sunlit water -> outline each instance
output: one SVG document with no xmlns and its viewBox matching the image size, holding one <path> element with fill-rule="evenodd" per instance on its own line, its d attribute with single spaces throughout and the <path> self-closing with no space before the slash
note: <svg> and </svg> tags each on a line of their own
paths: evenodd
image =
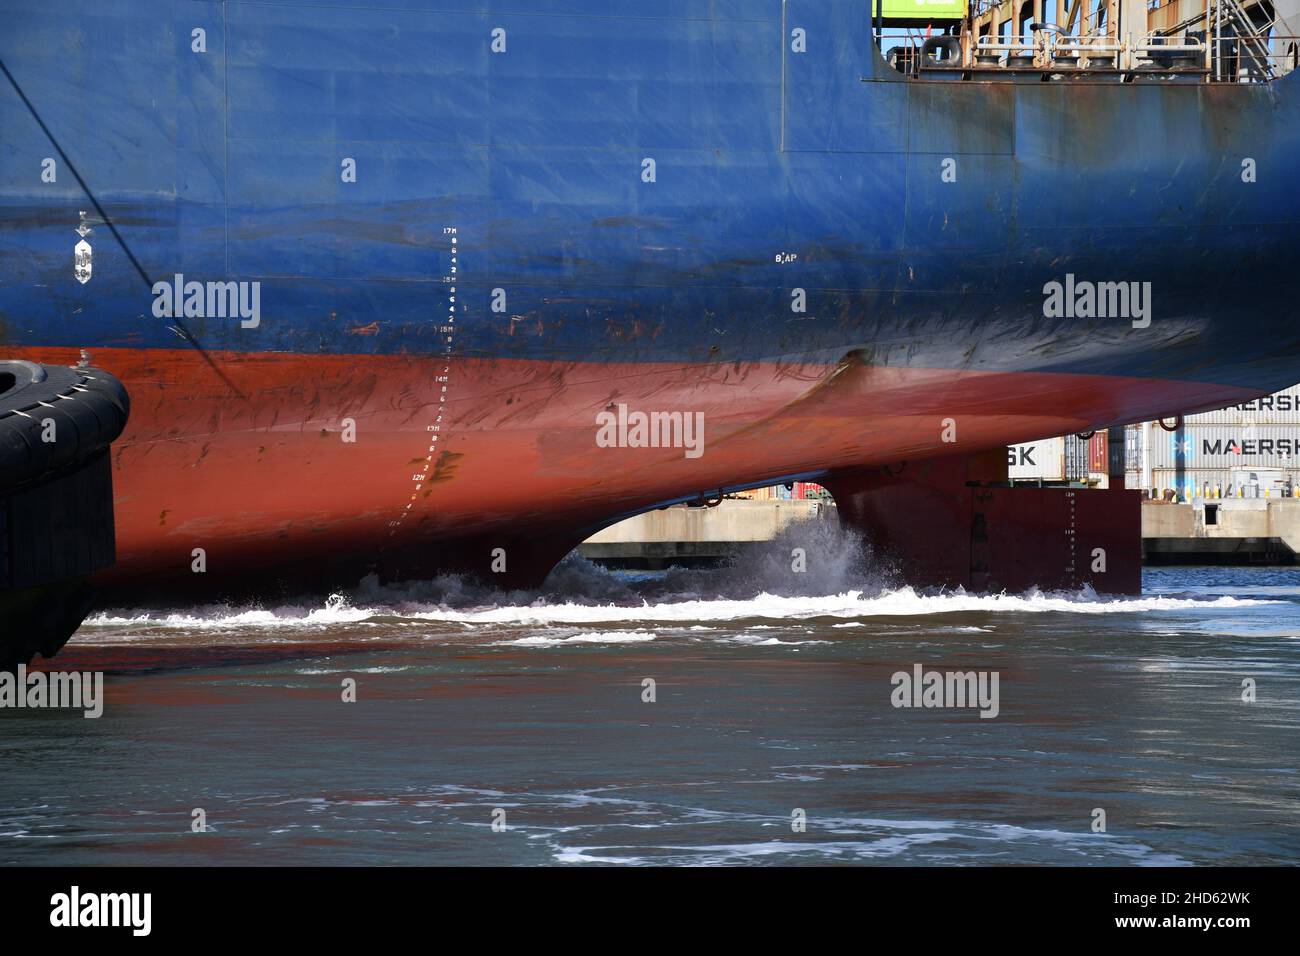
<svg viewBox="0 0 1300 956">
<path fill-rule="evenodd" d="M 13 864 L 1030 864 L 1300 863 L 1300 571 L 1289 569 L 1172 569 L 1147 571 L 1142 598 L 1112 601 L 1089 594 L 996 596 L 920 595 L 849 559 L 856 551 L 830 531 L 807 534 L 808 572 L 791 573 L 789 539 L 756 549 L 729 569 L 655 574 L 612 573 L 571 558 L 538 593 L 491 593 L 453 579 L 306 598 L 289 605 L 105 611 L 90 619 L 54 665 L 106 671 L 106 711 L 98 721 L 67 711 L 0 711 L 0 863 Z M 924 668 L 999 673 L 1000 714 L 983 720 L 974 709 L 904 709 L 891 706 L 891 674 Z M 208 832 L 190 832 L 195 809 L 205 811 Z M 344 679 L 356 679 L 356 703 L 342 702 Z M 1245 679 L 1254 679 L 1257 700 L 1241 700 Z M 1092 832 L 1096 809 L 1105 811 L 1105 832 Z"/>
</svg>

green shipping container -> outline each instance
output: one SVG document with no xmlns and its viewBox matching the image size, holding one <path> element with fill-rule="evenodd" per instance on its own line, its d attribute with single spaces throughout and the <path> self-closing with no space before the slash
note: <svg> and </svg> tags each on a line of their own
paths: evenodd
<svg viewBox="0 0 1300 956">
<path fill-rule="evenodd" d="M 871 0 L 870 12 L 874 13 L 877 1 L 883 4 L 883 17 L 887 20 L 906 20 L 910 21 L 929 20 L 939 21 L 946 20 L 963 19 L 967 12 L 967 0 Z"/>
</svg>

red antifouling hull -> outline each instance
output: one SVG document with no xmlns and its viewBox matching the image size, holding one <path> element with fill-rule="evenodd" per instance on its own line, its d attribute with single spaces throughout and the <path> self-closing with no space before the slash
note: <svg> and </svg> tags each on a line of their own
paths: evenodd
<svg viewBox="0 0 1300 956">
<path fill-rule="evenodd" d="M 1027 556 L 990 567 L 992 587 L 1094 580 L 1077 554 L 1070 577 L 1060 529 L 1045 518 L 1057 496 L 1042 493 L 1038 531 L 1021 505 L 1000 509 L 1001 491 L 984 505 L 961 487 L 920 480 L 947 461 L 1019 441 L 1138 419 L 1162 408 L 1243 401 L 1259 393 L 1238 387 L 1046 373 L 1001 373 L 875 367 L 849 356 L 837 365 L 766 363 L 637 364 L 434 359 L 413 355 L 215 354 L 238 395 L 191 350 L 97 349 L 93 360 L 123 380 L 132 398 L 132 417 L 113 451 L 118 563 L 100 583 L 162 592 L 226 594 L 240 580 L 263 590 L 291 580 L 319 587 L 351 586 L 372 570 L 384 577 L 422 577 L 445 570 L 490 573 L 493 552 L 508 551 L 511 583 L 538 583 L 567 549 L 618 519 L 668 502 L 825 474 L 842 510 L 944 582 L 978 587 L 969 552 L 971 517 L 982 507 L 997 547 Z M 703 415 L 705 441 L 698 458 L 672 447 L 600 447 L 595 416 L 619 405 Z M 1111 544 L 1099 590 L 1131 590 L 1130 547 Z M 77 361 L 73 349 L 15 350 L 15 356 L 58 365 Z M 910 461 L 896 479 L 876 470 L 868 483 L 845 480 L 857 470 Z M 1100 534 L 1090 493 L 1078 513 Z M 944 441 L 947 421 L 956 422 L 959 444 Z"/>
<path fill-rule="evenodd" d="M 888 564 L 907 583 L 920 587 L 942 586 L 984 592 L 1021 592 L 1031 589 L 1075 591 L 1086 586 L 1105 594 L 1138 594 L 1141 590 L 1140 492 L 1117 489 L 1010 487 L 998 484 L 996 459 L 986 455 L 905 463 L 901 468 L 867 470 L 831 478 L 825 482 L 835 497 L 842 522 L 860 532 L 871 545 L 875 556 Z"/>
</svg>

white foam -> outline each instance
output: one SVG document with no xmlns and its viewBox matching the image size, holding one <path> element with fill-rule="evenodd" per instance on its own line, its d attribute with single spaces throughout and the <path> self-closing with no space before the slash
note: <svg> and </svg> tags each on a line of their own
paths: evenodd
<svg viewBox="0 0 1300 956">
<path fill-rule="evenodd" d="M 1261 599 L 1172 597 L 1103 598 L 1087 590 L 1076 593 L 975 595 L 962 592 L 923 595 L 907 587 L 869 595 L 857 590 L 822 596 L 784 596 L 763 592 L 749 599 L 704 599 L 692 597 L 657 602 L 584 604 L 571 602 L 549 603 L 541 599 L 528 604 L 458 607 L 439 604 L 392 606 L 354 606 L 342 595 L 331 595 L 320 608 L 286 605 L 275 609 L 210 606 L 175 612 L 102 612 L 88 617 L 82 637 L 96 637 L 94 630 L 105 628 L 211 630 L 324 629 L 340 625 L 373 627 L 377 617 L 416 622 L 443 622 L 467 629 L 485 626 L 545 626 L 635 622 L 707 622 L 808 620 L 817 618 L 856 619 L 832 626 L 846 628 L 864 626 L 861 619 L 938 615 L 963 612 L 1102 615 L 1100 614 L 1192 611 L 1199 614 L 1276 603 Z M 611 642 L 618 640 L 586 634 L 582 641 Z M 986 628 L 964 627 L 949 630 L 972 634 Z M 544 643 L 554 638 L 525 638 L 517 642 Z M 745 630 L 772 629 L 773 624 L 750 625 Z M 635 632 L 638 640 L 653 639 L 653 635 Z"/>
<path fill-rule="evenodd" d="M 869 597 L 859 590 L 821 597 L 784 597 L 764 592 L 749 600 L 689 600 L 633 606 L 614 605 L 544 604 L 487 608 L 467 611 L 443 607 L 411 612 L 411 616 L 424 620 L 527 625 L 596 623 L 622 621 L 730 621 L 751 619 L 788 620 L 792 619 L 915 616 L 977 611 L 996 613 L 1041 613 L 1052 612 L 1094 614 L 1225 609 L 1252 606 L 1269 602 L 1222 597 L 1212 600 L 1160 597 L 1102 599 L 1089 591 L 1076 594 L 970 595 L 960 592 L 922 596 L 908 587 Z"/>
<path fill-rule="evenodd" d="M 865 627 L 867 621 L 973 612 L 988 614 L 1086 614 L 1192 612 L 1198 617 L 1238 608 L 1287 602 L 1262 596 L 1238 597 L 1154 592 L 1138 598 L 1102 598 L 1089 588 L 1073 593 L 976 595 L 963 592 L 919 593 L 910 587 L 889 587 L 890 570 L 873 562 L 863 541 L 825 521 L 794 523 L 770 542 L 757 542 L 727 567 L 705 570 L 675 569 L 658 576 L 613 572 L 572 553 L 554 569 L 541 589 L 504 591 L 455 575 L 382 586 L 372 574 L 347 593 L 273 607 L 212 605 L 176 611 L 104 611 L 88 617 L 79 637 L 83 642 L 157 641 L 169 632 L 193 636 L 232 631 L 241 636 L 269 632 L 278 639 L 305 639 L 346 628 L 348 640 L 357 640 L 367 628 L 376 636 L 437 623 L 470 636 L 506 626 L 576 630 L 584 627 L 651 640 L 654 635 L 631 629 L 680 623 L 694 630 L 713 623 L 729 630 L 760 631 L 793 621 L 827 619 L 846 629 Z M 558 635 L 528 635 L 512 643 L 620 643 L 618 639 L 570 633 Z M 940 619 L 931 625 L 908 623 L 893 626 L 936 633 L 981 631 L 981 627 L 943 627 Z M 789 559 L 792 545 L 807 550 L 808 572 L 792 574 Z"/>
<path fill-rule="evenodd" d="M 196 629 L 233 628 L 276 628 L 327 627 L 333 625 L 365 622 L 383 612 L 375 609 L 353 607 L 344 595 L 332 593 L 318 609 L 292 605 L 270 610 L 259 608 L 234 609 L 224 605 L 215 605 L 174 612 L 136 613 L 108 611 L 90 615 L 82 627 L 155 627 Z"/>
<path fill-rule="evenodd" d="M 542 636 L 532 636 L 509 641 L 495 642 L 499 645 L 550 647 L 577 644 L 621 644 L 651 641 L 655 639 L 655 634 L 642 631 L 616 631 L 599 633 L 581 633 L 561 638 Z"/>
<path fill-rule="evenodd" d="M 765 646 L 794 646 L 820 644 L 827 644 L 832 642 L 820 640 L 798 640 L 786 641 L 773 637 L 767 637 L 743 635 L 718 638 L 713 643 L 720 643 L 739 644 L 758 647 Z"/>
</svg>

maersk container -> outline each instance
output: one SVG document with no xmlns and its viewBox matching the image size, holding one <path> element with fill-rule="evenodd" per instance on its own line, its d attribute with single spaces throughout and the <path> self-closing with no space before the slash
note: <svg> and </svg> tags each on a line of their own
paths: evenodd
<svg viewBox="0 0 1300 956">
<path fill-rule="evenodd" d="M 1243 466 L 1262 467 L 1300 468 L 1300 424 L 1188 424 L 1181 432 L 1152 427 L 1148 448 L 1151 469 L 1176 468 L 1178 443 L 1183 442 L 1184 462 L 1186 469 L 1224 469 Z"/>
<path fill-rule="evenodd" d="M 1066 443 L 1063 437 L 1055 437 L 1016 444 L 1008 447 L 1008 477 L 1012 480 L 1035 481 L 1063 481 L 1066 476 Z"/>
<path fill-rule="evenodd" d="M 1252 422 L 1258 424 L 1295 424 L 1300 426 L 1300 384 L 1263 398 L 1214 411 L 1186 416 L 1185 421 L 1188 425 L 1233 424 Z M 1165 419 L 1171 424 L 1172 419 Z"/>
<path fill-rule="evenodd" d="M 1008 477 L 1013 481 L 1085 482 L 1091 473 L 1106 473 L 1106 455 L 1105 432 L 1098 432 L 1087 438 L 1074 434 L 1026 442 L 1008 446 Z M 1092 463 L 1096 456 L 1102 463 L 1100 468 L 1093 468 Z"/>
</svg>

